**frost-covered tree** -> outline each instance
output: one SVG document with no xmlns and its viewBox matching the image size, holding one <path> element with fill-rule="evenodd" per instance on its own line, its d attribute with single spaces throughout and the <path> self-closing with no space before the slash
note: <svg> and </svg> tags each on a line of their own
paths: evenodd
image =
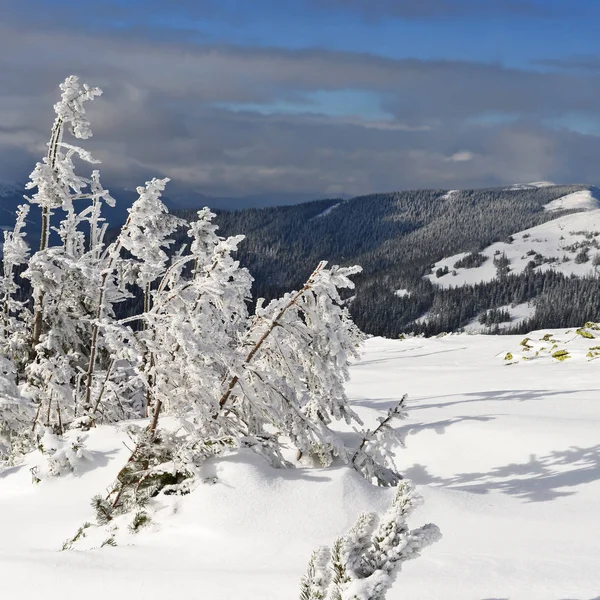
<svg viewBox="0 0 600 600">
<path fill-rule="evenodd" d="M 29 449 L 28 435 L 35 412 L 35 408 L 32 402 L 22 395 L 16 383 L 16 375 L 13 361 L 0 354 L 0 461 L 12 458 L 18 450 L 25 450 Z"/>
<path fill-rule="evenodd" d="M 361 336 L 348 318 L 337 289 L 352 286 L 348 275 L 357 270 L 320 265 L 301 289 L 266 307 L 258 306 L 254 315 L 247 317 L 246 304 L 252 278 L 231 256 L 240 238 L 221 239 L 216 235 L 210 211 L 204 209 L 190 227 L 191 253 L 172 262 L 155 291 L 151 310 L 138 316 L 148 324 L 135 335 L 153 358 L 151 376 L 144 379 L 154 401 L 149 427 L 134 434 L 134 450 L 106 496 L 96 496 L 93 501 L 99 525 L 115 544 L 124 525 L 127 531 L 137 531 L 136 523 L 151 519 L 153 499 L 164 494 L 187 494 L 202 481 L 202 465 L 206 459 L 243 447 L 251 448 L 279 468 L 292 466 L 283 456 L 284 447 L 294 446 L 301 456 L 312 456 L 325 466 L 337 459 L 345 462 L 378 485 L 396 485 L 401 479 L 392 463 L 389 439 L 393 436 L 392 419 L 403 416 L 404 397 L 373 430 L 365 432 L 358 448 L 347 447 L 330 425 L 337 420 L 360 423 L 350 408 L 343 387 L 350 357 L 355 356 Z M 165 427 L 158 427 L 161 413 L 173 417 Z M 193 263 L 193 270 L 186 277 L 184 263 Z"/>
<path fill-rule="evenodd" d="M 31 315 L 26 302 L 18 298 L 19 286 L 17 279 L 17 273 L 27 262 L 29 251 L 24 232 L 25 222 L 29 207 L 23 204 L 18 209 L 14 231 L 4 233 L 4 243 L 2 249 L 2 273 L 0 279 L 0 460 L 9 458 L 15 449 L 15 443 L 23 449 L 28 448 L 26 435 L 35 412 L 33 403 L 23 396 L 18 386 L 19 380 L 19 372 L 24 368 L 28 355 L 28 328 L 31 322 Z"/>
<path fill-rule="evenodd" d="M 76 174 L 72 158 L 75 154 L 84 161 L 92 163 L 96 162 L 90 154 L 82 148 L 63 142 L 65 128 L 77 139 L 89 139 L 92 135 L 89 121 L 86 116 L 85 103 L 101 95 L 103 91 L 98 88 L 91 88 L 86 84 L 81 85 L 76 76 L 69 76 L 60 86 L 62 93 L 60 101 L 54 106 L 56 117 L 52 127 L 47 156 L 37 164 L 26 187 L 37 191 L 29 198 L 30 203 L 40 205 L 42 213 L 42 232 L 39 250 L 45 250 L 49 245 L 50 221 L 53 209 L 61 208 L 67 211 L 72 207 L 73 194 L 82 194 L 89 181 Z"/>
<path fill-rule="evenodd" d="M 114 543 L 119 530 L 136 531 L 150 519 L 156 496 L 188 493 L 202 481 L 202 465 L 207 459 L 241 448 L 250 448 L 278 467 L 292 467 L 293 449 L 299 461 L 327 466 L 336 460 L 347 464 L 376 485 L 395 486 L 402 480 L 393 463 L 393 418 L 403 418 L 404 399 L 385 416 L 373 430 L 362 432 L 358 447 L 349 447 L 335 429 L 336 422 L 362 427 L 344 391 L 350 362 L 356 356 L 363 337 L 349 316 L 347 298 L 361 267 L 342 267 L 320 262 L 302 287 L 268 303 L 260 299 L 250 314 L 252 277 L 234 256 L 244 236 L 219 237 L 212 212 L 205 207 L 191 224 L 170 214 L 161 198 L 168 179 L 153 179 L 140 188 L 126 222 L 110 244 L 106 242 L 102 206 L 115 204 L 94 170 L 89 177 L 75 173 L 75 156 L 87 163 L 97 162 L 86 150 L 63 141 L 65 131 L 82 140 L 92 135 L 84 104 L 102 93 L 69 77 L 63 84 L 47 156 L 34 168 L 28 188 L 35 191 L 28 201 L 41 207 L 43 224 L 41 248 L 29 258 L 24 232 L 27 207 L 20 207 L 15 230 L 6 235 L 0 295 L 0 452 L 7 456 L 21 437 L 34 439 L 41 458 L 34 477 L 41 478 L 75 470 L 79 461 L 87 459 L 83 436 L 67 429 L 87 430 L 99 423 L 145 418 L 132 431 L 132 452 L 107 493 L 93 498 L 100 528 L 107 529 L 106 543 Z M 405 555 L 411 547 L 401 521 L 411 505 L 408 488 L 401 483 L 402 496 L 375 530 L 371 517 L 362 543 L 370 561 L 358 564 L 350 539 L 334 548 L 333 559 L 371 582 L 381 570 L 390 575 L 399 559 L 391 550 L 403 544 Z M 28 279 L 32 300 L 23 302 L 19 294 L 19 276 Z M 118 305 L 131 297 L 143 300 L 125 317 Z M 174 238 L 186 232 L 186 242 L 174 248 Z M 79 531 L 68 547 L 84 535 Z"/>
<path fill-rule="evenodd" d="M 210 211 L 204 209 L 190 228 L 190 255 L 176 259 L 166 271 L 154 294 L 152 308 L 139 316 L 148 325 L 135 335 L 152 358 L 150 373 L 141 372 L 153 400 L 152 418 L 148 431 L 141 436 L 126 466 L 106 499 L 113 517 L 134 510 L 136 503 L 143 505 L 151 499 L 143 496 L 139 481 L 150 482 L 168 466 L 172 479 L 184 483 L 187 490 L 194 475 L 193 458 L 201 461 L 215 453 L 242 446 L 252 448 L 277 466 L 290 466 L 282 455 L 283 440 L 288 440 L 301 454 L 314 455 L 327 465 L 336 457 L 347 462 L 353 454 L 329 426 L 334 420 L 359 421 L 350 408 L 343 387 L 349 360 L 355 353 L 359 335 L 341 305 L 338 288 L 352 286 L 348 276 L 357 269 L 328 268 L 322 262 L 303 288 L 264 308 L 260 304 L 252 318 L 246 313 L 252 277 L 231 256 L 242 237 L 223 239 L 216 235 Z M 178 417 L 186 435 L 174 436 L 158 428 L 160 413 Z M 192 272 L 185 276 L 185 263 L 193 264 Z M 101 502 L 102 513 L 106 519 L 107 505 Z M 150 490 L 154 495 L 162 490 L 154 486 Z"/>
<path fill-rule="evenodd" d="M 61 84 L 62 98 L 54 107 L 56 115 L 46 156 L 36 166 L 26 187 L 35 191 L 28 199 L 31 204 L 40 205 L 42 213 L 42 230 L 40 250 L 31 257 L 23 276 L 29 279 L 33 301 L 33 316 L 30 334 L 30 360 L 26 370 L 28 384 L 27 393 L 40 406 L 35 423 L 52 424 L 59 432 L 81 412 L 80 392 L 83 373 L 91 345 L 92 323 L 101 275 L 99 253 L 106 228 L 101 216 L 102 202 L 114 206 L 114 201 L 100 183 L 98 170 L 87 177 L 76 174 L 74 157 L 91 164 L 98 162 L 85 149 L 63 141 L 66 130 L 76 139 L 87 139 L 92 135 L 89 122 L 85 114 L 85 104 L 101 94 L 101 90 L 80 84 L 77 77 L 70 76 Z M 55 228 L 51 227 L 52 213 L 60 209 L 63 216 Z M 55 233 L 58 244 L 51 245 L 51 230 Z"/>
<path fill-rule="evenodd" d="M 29 205 L 22 205 L 18 207 L 15 226 L 13 231 L 4 232 L 4 243 L 2 249 L 2 275 L 0 279 L 0 352 L 15 363 L 17 372 L 23 368 L 28 356 L 28 332 L 31 322 L 31 313 L 26 301 L 18 297 L 20 286 L 17 279 L 18 273 L 26 265 L 29 255 L 29 247 L 25 238 L 26 219 L 29 211 Z"/>
<path fill-rule="evenodd" d="M 25 189 L 36 190 L 28 199 L 30 203 L 40 206 L 42 215 L 42 227 L 40 245 L 40 252 L 44 252 L 49 246 L 51 217 L 53 210 L 60 208 L 67 212 L 68 217 L 63 228 L 62 235 L 65 248 L 72 246 L 76 242 L 68 234 L 73 234 L 74 214 L 73 201 L 77 199 L 90 198 L 85 189 L 91 184 L 90 180 L 76 174 L 73 155 L 88 163 L 97 162 L 87 151 L 80 147 L 63 141 L 66 128 L 75 139 L 88 139 L 92 134 L 89 121 L 86 116 L 85 103 L 102 94 L 100 88 L 91 88 L 86 84 L 81 85 L 76 76 L 70 76 L 60 86 L 62 93 L 60 101 L 54 106 L 56 116 L 51 132 L 47 155 L 36 166 Z M 32 289 L 35 309 L 32 336 L 32 352 L 39 342 L 44 325 L 44 290 L 39 287 Z M 98 184 L 96 180 L 94 194 L 99 196 Z"/>
<path fill-rule="evenodd" d="M 362 513 L 349 532 L 337 539 L 331 548 L 323 547 L 314 552 L 309 562 L 308 569 L 301 582 L 300 600 L 383 600 L 405 561 L 418 557 L 423 549 L 440 539 L 441 535 L 437 526 L 430 524 L 411 530 L 406 520 L 422 500 L 409 482 L 405 480 L 398 485 L 395 497 L 389 509 L 380 517 L 375 513 Z"/>
</svg>

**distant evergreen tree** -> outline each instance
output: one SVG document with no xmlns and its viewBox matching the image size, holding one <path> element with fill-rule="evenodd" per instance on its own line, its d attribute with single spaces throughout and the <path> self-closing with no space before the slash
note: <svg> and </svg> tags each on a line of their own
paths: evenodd
<svg viewBox="0 0 600 600">
<path fill-rule="evenodd" d="M 423 277 L 432 272 L 431 266 L 443 258 L 467 251 L 467 255 L 459 265 L 480 266 L 483 256 L 477 250 L 499 241 L 505 241 L 519 232 L 567 213 L 543 210 L 546 203 L 586 187 L 582 186 L 551 186 L 544 188 L 515 190 L 497 189 L 467 190 L 454 194 L 450 200 L 442 190 L 420 190 L 363 196 L 344 201 L 333 199 L 293 206 L 218 212 L 217 221 L 225 234 L 233 234 L 243 229 L 248 235 L 240 245 L 238 257 L 254 274 L 253 297 L 275 298 L 287 288 L 301 285 L 314 261 L 328 259 L 345 264 L 360 263 L 366 270 L 356 278 L 356 291 L 350 309 L 354 322 L 367 333 L 392 337 L 409 331 L 431 334 L 459 330 L 483 312 L 506 305 L 531 301 L 559 282 L 561 278 L 537 273 L 536 266 L 560 260 L 533 253 L 531 263 L 523 274 L 511 274 L 508 258 L 502 255 L 495 256 L 496 267 L 503 280 L 472 286 L 462 286 L 459 292 L 439 288 Z M 451 277 L 450 269 L 440 267 L 434 273 L 437 278 Z M 407 289 L 411 293 L 400 297 L 394 294 L 397 289 Z M 324 210 L 338 203 L 340 207 L 322 217 Z M 575 322 L 582 322 L 587 317 L 581 312 Z M 592 240 L 584 239 L 586 246 L 592 245 Z M 419 319 L 427 313 L 426 324 Z M 179 213 L 189 219 L 189 213 Z"/>
<path fill-rule="evenodd" d="M 453 267 L 456 269 L 463 268 L 475 268 L 480 266 L 485 263 L 488 258 L 484 255 L 480 253 L 476 252 L 472 252 L 461 259 L 454 263 Z"/>
</svg>

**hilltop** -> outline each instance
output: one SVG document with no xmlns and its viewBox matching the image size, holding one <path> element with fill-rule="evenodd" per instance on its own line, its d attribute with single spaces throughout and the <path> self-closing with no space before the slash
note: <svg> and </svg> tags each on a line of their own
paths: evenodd
<svg viewBox="0 0 600 600">
<path fill-rule="evenodd" d="M 600 308 L 600 285 L 592 268 L 594 240 L 568 233 L 595 229 L 588 223 L 597 216 L 598 191 L 589 185 L 554 185 L 546 182 L 503 188 L 472 190 L 421 190 L 368 195 L 345 200 L 331 199 L 291 206 L 219 212 L 217 220 L 224 234 L 246 233 L 246 241 L 241 244 L 238 257 L 255 275 L 254 296 L 271 298 L 290 288 L 300 285 L 314 264 L 323 259 L 344 264 L 360 264 L 365 271 L 357 281 L 356 297 L 351 306 L 353 317 L 362 329 L 371 334 L 392 337 L 409 332 L 435 334 L 445 331 L 460 331 L 489 311 L 513 305 L 531 304 L 526 318 L 502 328 L 521 330 L 534 327 L 571 325 L 597 318 Z M 491 253 L 506 251 L 510 266 L 502 278 L 497 277 L 492 257 L 481 269 L 453 267 L 469 254 Z M 588 260 L 575 263 L 575 257 L 581 249 L 589 246 Z M 555 239 L 551 246 L 537 246 L 533 239 Z M 482 328 L 488 331 L 501 329 L 496 322 Z M 558 241 L 577 249 L 560 251 Z M 564 255 L 569 259 L 568 268 L 559 264 Z M 565 231 L 570 240 L 569 244 L 559 238 Z M 575 291 L 580 292 L 578 302 L 571 302 Z M 193 212 L 183 212 L 184 217 L 191 218 Z M 549 261 L 559 255 L 558 261 Z"/>
</svg>

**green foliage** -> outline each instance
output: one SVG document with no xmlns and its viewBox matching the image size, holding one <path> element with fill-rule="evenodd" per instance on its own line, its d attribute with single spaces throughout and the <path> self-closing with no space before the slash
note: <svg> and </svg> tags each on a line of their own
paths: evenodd
<svg viewBox="0 0 600 600">
<path fill-rule="evenodd" d="M 102 542 L 101 547 L 104 547 L 109 546 L 116 547 L 117 545 L 115 538 L 111 535 Z"/>
<path fill-rule="evenodd" d="M 506 278 L 510 271 L 510 260 L 504 253 L 493 259 L 493 263 L 496 268 L 496 275 L 498 279 L 502 280 Z"/>
<path fill-rule="evenodd" d="M 113 518 L 113 508 L 101 495 L 97 495 L 92 498 L 92 506 L 95 510 L 97 523 L 100 525 L 104 525 L 109 523 Z"/>
<path fill-rule="evenodd" d="M 330 555 L 329 549 L 325 548 L 321 548 L 312 553 L 306 573 L 302 576 L 301 583 L 300 600 L 326 600 L 326 593 L 327 581 L 331 575 L 326 571 Z"/>
<path fill-rule="evenodd" d="M 577 264 L 582 264 L 587 262 L 590 260 L 589 255 L 589 248 L 582 248 L 575 257 L 574 262 Z"/>
<path fill-rule="evenodd" d="M 86 529 L 91 528 L 92 524 L 86 521 L 77 531 L 75 535 L 70 539 L 64 542 L 62 547 L 62 551 L 72 549 L 73 544 L 86 535 Z"/>
<path fill-rule="evenodd" d="M 138 433 L 136 445 L 128 462 L 117 475 L 115 483 L 106 498 L 99 495 L 93 497 L 92 504 L 96 514 L 97 526 L 109 529 L 111 535 L 102 545 L 115 545 L 114 533 L 117 529 L 116 517 L 134 512 L 133 518 L 129 526 L 129 531 L 134 534 L 151 521 L 148 508 L 152 499 L 159 495 L 188 494 L 193 488 L 194 482 L 200 483 L 203 479 L 198 477 L 198 468 L 205 459 L 237 447 L 236 441 L 230 436 L 217 437 L 209 439 L 188 438 L 186 434 L 178 435 L 163 431 L 158 435 L 153 435 L 145 429 Z M 74 538 L 64 545 L 64 549 L 69 549 L 81 537 L 79 529 Z M 214 477 L 203 480 L 214 484 Z M 87 523 L 84 528 L 92 526 Z"/>
<path fill-rule="evenodd" d="M 151 522 L 151 518 L 146 512 L 142 511 L 138 511 L 135 515 L 133 520 L 129 528 L 132 533 L 136 533 L 142 528 L 146 526 Z"/>
<path fill-rule="evenodd" d="M 556 351 L 552 353 L 552 357 L 559 361 L 563 361 L 571 357 L 568 351 L 564 349 L 562 349 Z"/>
<path fill-rule="evenodd" d="M 176 488 L 194 475 L 193 471 L 177 460 L 176 454 L 181 446 L 172 434 L 163 431 L 158 435 L 154 435 L 147 431 L 143 431 L 139 434 L 135 448 L 128 462 L 118 474 L 115 485 L 102 506 L 109 505 L 113 514 L 123 514 L 135 509 L 146 507 L 150 500 L 166 489 L 176 492 Z"/>
</svg>

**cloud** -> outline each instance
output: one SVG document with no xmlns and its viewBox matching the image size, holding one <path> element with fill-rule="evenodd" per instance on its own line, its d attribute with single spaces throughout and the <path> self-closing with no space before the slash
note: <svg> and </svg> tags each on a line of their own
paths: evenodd
<svg viewBox="0 0 600 600">
<path fill-rule="evenodd" d="M 150 23 L 153 16 L 161 15 L 163 21 L 171 23 L 178 19 L 189 19 L 197 21 L 213 20 L 238 25 L 270 16 L 318 14 L 324 11 L 345 14 L 353 13 L 369 19 L 391 18 L 414 19 L 465 17 L 486 17 L 509 16 L 541 18 L 552 18 L 585 13 L 587 0 L 571 0 L 568 4 L 560 0 L 305 0 L 301 3 L 296 0 L 255 0 L 247 5 L 226 0 L 145 0 L 142 13 L 139 3 L 128 0 L 115 0 L 96 5 L 92 17 L 84 4 L 74 3 L 69 0 L 55 0 L 53 6 L 63 10 L 49 10 L 46 0 L 29 0 L 26 13 L 18 0 L 5 0 L 7 10 L 21 18 L 22 22 L 78 23 L 88 28 L 98 23 Z"/>
<path fill-rule="evenodd" d="M 546 125 L 547 121 L 578 112 L 600 117 L 600 79 L 591 74 L 567 71 L 536 72 L 463 61 L 394 59 L 352 52 L 210 45 L 169 38 L 158 43 L 143 36 L 73 31 L 5 23 L 0 26 L 0 56 L 11 57 L 0 60 L 0 179 L 23 179 L 42 155 L 53 118 L 52 105 L 57 97 L 57 84 L 72 71 L 106 92 L 89 110 L 95 135 L 87 145 L 103 162 L 102 175 L 113 184 L 131 188 L 154 175 L 172 177 L 171 188 L 217 195 L 280 194 L 326 195 L 334 193 L 354 194 L 421 187 L 452 188 L 541 180 L 595 182 L 595 158 L 600 152 L 600 138 Z M 345 111 L 343 102 L 333 111 L 314 100 L 316 91 L 324 103 L 355 90 L 378 98 L 384 117 Z M 302 110 L 277 111 L 281 102 Z M 265 110 L 247 110 L 252 104 Z"/>
<path fill-rule="evenodd" d="M 468 151 L 459 151 L 444 159 L 449 162 L 467 162 L 473 160 L 474 154 Z"/>
<path fill-rule="evenodd" d="M 531 0 L 382 0 L 310 0 L 314 8 L 345 10 L 353 10 L 369 17 L 396 17 L 405 19 L 435 17 L 482 16 L 515 15 L 538 17 L 558 16 L 569 12 L 568 8 L 552 0 L 537 1 Z"/>
<path fill-rule="evenodd" d="M 572 56 L 574 57 L 540 59 L 532 62 L 536 65 L 556 69 L 584 71 L 591 71 L 595 72 L 600 71 L 600 57 L 596 56 Z"/>
</svg>

